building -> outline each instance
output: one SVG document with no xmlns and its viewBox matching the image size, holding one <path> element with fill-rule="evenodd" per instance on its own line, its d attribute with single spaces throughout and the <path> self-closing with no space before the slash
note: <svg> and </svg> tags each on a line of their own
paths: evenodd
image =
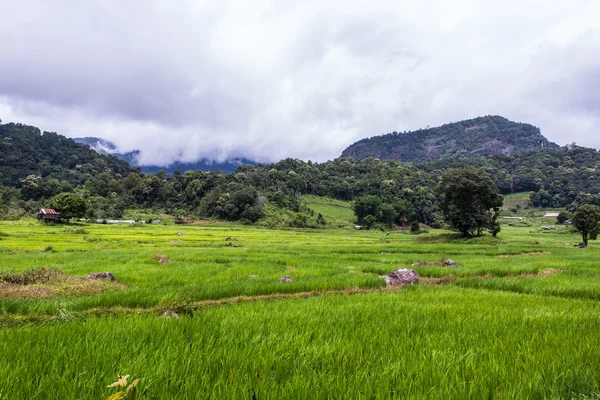
<svg viewBox="0 0 600 400">
<path fill-rule="evenodd" d="M 56 222 L 60 222 L 60 216 L 61 214 L 57 212 L 53 209 L 47 209 L 41 208 L 35 214 L 38 220 L 42 220 L 45 222 L 49 222 L 51 221 Z"/>
</svg>

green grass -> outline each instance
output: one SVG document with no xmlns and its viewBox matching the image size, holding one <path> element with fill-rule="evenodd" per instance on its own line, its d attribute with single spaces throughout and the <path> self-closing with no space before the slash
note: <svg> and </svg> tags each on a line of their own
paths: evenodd
<svg viewBox="0 0 600 400">
<path fill-rule="evenodd" d="M 16 393 L 28 393 L 30 399 L 77 398 L 77 393 L 86 393 L 85 398 L 101 398 L 116 375 L 124 372 L 143 377 L 147 393 L 165 398 L 250 398 L 253 390 L 259 399 L 306 398 L 537 398 L 573 398 L 598 392 L 600 385 L 600 309 L 597 302 L 459 289 L 452 287 L 423 287 L 403 292 L 288 300 L 284 302 L 262 302 L 205 309 L 177 320 L 145 316 L 125 318 L 101 318 L 0 330 L 0 350 L 9 362 L 0 362 L 0 398 Z"/>
<path fill-rule="evenodd" d="M 324 197 L 306 195 L 302 197 L 302 203 L 317 213 L 322 213 L 326 218 L 328 225 L 338 227 L 351 227 L 355 225 L 356 219 L 353 207 L 351 202 L 332 199 Z"/>
<path fill-rule="evenodd" d="M 581 238 L 565 229 L 541 233 L 538 220 L 525 227 L 504 226 L 498 238 L 486 237 L 463 239 L 443 230 L 415 236 L 405 232 L 337 230 L 276 230 L 239 226 L 107 225 L 47 226 L 30 221 L 0 223 L 0 273 L 24 271 L 44 266 L 75 276 L 110 270 L 124 288 L 91 293 L 67 290 L 45 297 L 12 296 L 0 285 L 0 398 L 52 399 L 105 398 L 109 392 L 104 388 L 120 373 L 142 378 L 148 395 L 181 399 L 212 398 L 258 398 L 598 398 L 600 382 L 600 269 L 597 263 L 600 245 L 593 241 L 587 250 L 573 247 Z M 399 267 L 414 267 L 423 277 L 436 278 L 455 275 L 450 285 L 422 285 L 397 291 L 382 290 L 386 283 L 379 277 Z M 457 261 L 463 269 L 410 265 L 420 261 L 435 262 L 443 258 Z M 335 205 L 308 198 L 309 207 L 332 217 Z M 180 319 L 160 318 L 161 312 L 170 308 L 182 314 Z M 280 276 L 293 276 L 292 283 L 278 283 Z M 171 262 L 160 264 L 154 255 L 164 256 Z M 348 215 L 339 204 L 338 217 Z"/>
<path fill-rule="evenodd" d="M 504 204 L 503 208 L 507 210 L 519 206 L 520 208 L 524 208 L 529 206 L 530 201 L 528 192 L 523 192 L 519 193 L 515 193 L 504 195 Z"/>
</svg>

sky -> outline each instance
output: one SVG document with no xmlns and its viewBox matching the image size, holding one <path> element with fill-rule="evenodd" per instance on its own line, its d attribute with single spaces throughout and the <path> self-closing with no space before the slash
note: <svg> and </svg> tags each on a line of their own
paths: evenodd
<svg viewBox="0 0 600 400">
<path fill-rule="evenodd" d="M 141 164 L 167 165 L 175 160 L 189 162 L 204 158 L 220 161 L 240 156 L 268 163 L 288 157 L 319 161 L 337 158 L 345 147 L 359 139 L 395 131 L 412 130 L 485 115 L 498 115 L 539 126 L 546 137 L 562 145 L 573 143 L 600 149 L 600 0 L 422 0 L 307 0 L 303 1 L 265 0 L 69 0 L 1 0 L 0 19 L 0 118 L 5 122 L 20 122 L 72 137 L 97 136 L 114 142 L 122 151 L 141 149 Z"/>
</svg>

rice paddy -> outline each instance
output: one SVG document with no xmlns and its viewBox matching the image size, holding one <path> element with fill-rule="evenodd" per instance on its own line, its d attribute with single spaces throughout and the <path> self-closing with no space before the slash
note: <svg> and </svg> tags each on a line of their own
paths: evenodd
<svg viewBox="0 0 600 400">
<path fill-rule="evenodd" d="M 106 388 L 120 373 L 142 378 L 141 398 L 181 399 L 414 398 L 600 398 L 600 269 L 597 263 L 600 245 L 593 242 L 587 250 L 573 247 L 580 238 L 563 226 L 546 233 L 533 226 L 504 226 L 498 238 L 461 239 L 441 230 L 414 236 L 406 232 L 355 231 L 350 229 L 320 230 L 277 230 L 229 225 L 110 225 L 48 226 L 25 220 L 0 224 L 0 399 L 54 399 L 107 398 L 112 392 Z M 381 277 L 399 267 L 416 269 L 422 277 L 419 285 L 389 290 Z M 111 272 L 118 279 L 95 281 L 84 277 L 94 272 Z M 455 260 L 462 268 L 447 267 L 442 260 Z"/>
</svg>

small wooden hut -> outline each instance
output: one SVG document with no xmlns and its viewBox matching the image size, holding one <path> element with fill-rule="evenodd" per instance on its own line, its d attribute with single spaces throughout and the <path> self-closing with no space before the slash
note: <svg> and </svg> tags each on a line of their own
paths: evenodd
<svg viewBox="0 0 600 400">
<path fill-rule="evenodd" d="M 45 222 L 60 222 L 60 216 L 61 214 L 57 212 L 53 209 L 49 209 L 41 208 L 35 214 L 38 220 L 42 220 Z"/>
</svg>

